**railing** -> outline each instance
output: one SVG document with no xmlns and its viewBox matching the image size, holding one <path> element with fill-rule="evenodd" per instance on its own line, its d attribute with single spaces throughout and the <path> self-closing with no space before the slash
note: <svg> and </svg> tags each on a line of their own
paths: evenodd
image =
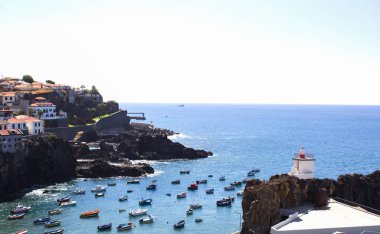
<svg viewBox="0 0 380 234">
<path fill-rule="evenodd" d="M 145 114 L 143 112 L 137 113 L 137 112 L 135 113 L 128 113 L 128 116 L 132 119 L 141 120 L 145 120 L 146 118 L 145 119 Z"/>
</svg>

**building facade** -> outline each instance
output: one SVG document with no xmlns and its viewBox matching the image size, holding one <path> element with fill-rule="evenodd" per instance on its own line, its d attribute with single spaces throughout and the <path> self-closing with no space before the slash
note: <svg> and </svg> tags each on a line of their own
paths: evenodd
<svg viewBox="0 0 380 234">
<path fill-rule="evenodd" d="M 6 130 L 0 130 L 0 150 L 3 152 L 8 152 L 13 153 L 20 149 L 22 146 L 23 133 L 20 130 L 16 129 L 8 129 Z"/>
</svg>

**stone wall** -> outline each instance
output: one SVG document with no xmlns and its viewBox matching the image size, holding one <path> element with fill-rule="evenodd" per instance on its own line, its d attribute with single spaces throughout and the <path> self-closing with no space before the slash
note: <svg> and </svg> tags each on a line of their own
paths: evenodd
<svg viewBox="0 0 380 234">
<path fill-rule="evenodd" d="M 72 140 L 76 136 L 77 132 L 84 131 L 82 132 L 86 132 L 94 130 L 94 125 L 81 125 L 83 126 L 67 127 L 51 128 L 47 128 L 46 127 L 45 132 L 52 133 L 61 138 L 65 140 Z"/>
<path fill-rule="evenodd" d="M 129 127 L 130 125 L 130 119 L 127 115 L 127 111 L 119 111 L 107 117 L 100 119 L 95 125 L 95 130 L 96 130 L 98 134 L 102 134 L 113 133 L 116 131 L 122 131 Z"/>
</svg>

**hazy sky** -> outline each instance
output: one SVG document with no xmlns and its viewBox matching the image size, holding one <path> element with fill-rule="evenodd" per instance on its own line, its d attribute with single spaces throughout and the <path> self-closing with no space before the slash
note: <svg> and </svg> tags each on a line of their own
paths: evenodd
<svg viewBox="0 0 380 234">
<path fill-rule="evenodd" d="M 37 80 L 43 81 L 50 79 L 60 83 L 90 86 L 95 84 L 107 100 L 112 99 L 122 102 L 226 103 L 286 103 L 309 104 L 380 104 L 380 1 L 342 1 L 325 0 L 273 1 L 173 0 L 45 0 L 22 1 L 18 0 L 0 0 L 0 75 L 20 77 L 24 74 L 30 74 Z"/>
</svg>

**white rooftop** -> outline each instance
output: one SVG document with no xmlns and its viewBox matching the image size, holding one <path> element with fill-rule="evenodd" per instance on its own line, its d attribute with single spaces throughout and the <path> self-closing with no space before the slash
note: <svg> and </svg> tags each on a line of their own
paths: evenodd
<svg viewBox="0 0 380 234">
<path fill-rule="evenodd" d="M 286 220 L 272 227 L 271 234 L 282 233 L 303 233 L 307 234 L 328 233 L 332 233 L 336 231 L 340 231 L 346 234 L 356 233 L 360 233 L 364 231 L 380 231 L 380 216 L 369 212 L 359 207 L 350 206 L 332 199 L 330 199 L 328 204 L 326 207 L 315 209 L 311 206 L 305 206 L 295 209 L 296 214 L 292 215 Z"/>
</svg>

